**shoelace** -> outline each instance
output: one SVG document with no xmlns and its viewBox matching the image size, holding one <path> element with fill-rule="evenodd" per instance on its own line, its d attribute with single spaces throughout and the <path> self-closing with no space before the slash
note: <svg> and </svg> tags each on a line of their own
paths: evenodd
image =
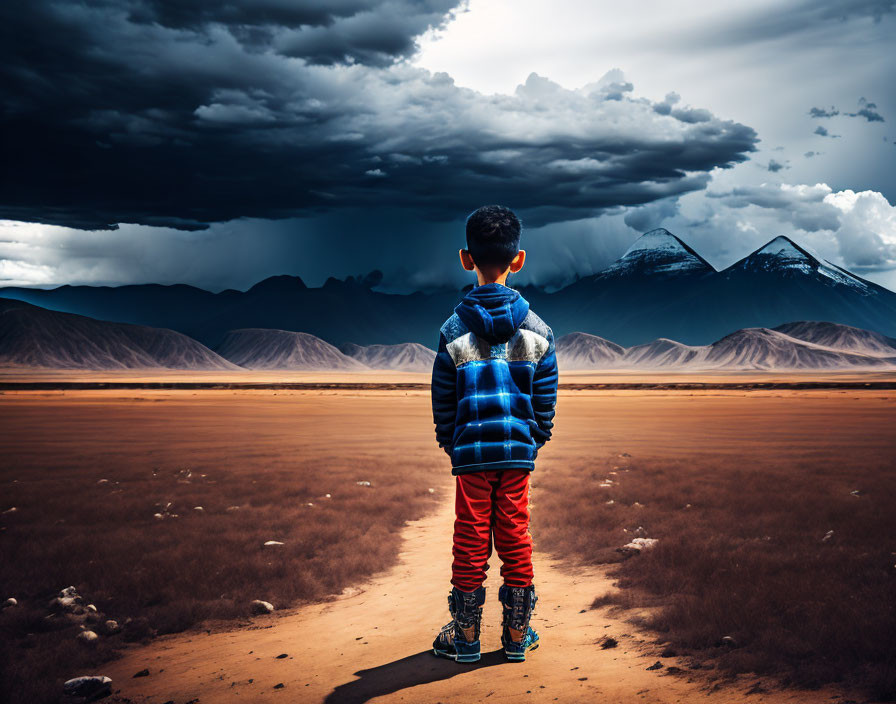
<svg viewBox="0 0 896 704">
<path fill-rule="evenodd" d="M 533 593 L 527 610 L 524 597 L 525 593 L 522 589 L 512 589 L 512 600 L 509 618 L 509 625 L 519 631 L 523 631 L 528 624 L 528 622 L 533 612 L 537 597 Z"/>
</svg>

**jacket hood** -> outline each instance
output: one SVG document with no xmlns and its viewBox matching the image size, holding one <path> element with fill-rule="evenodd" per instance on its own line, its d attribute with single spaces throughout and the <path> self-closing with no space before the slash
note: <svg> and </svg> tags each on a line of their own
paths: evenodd
<svg viewBox="0 0 896 704">
<path fill-rule="evenodd" d="M 520 326 L 529 311 L 529 302 L 515 289 L 495 282 L 474 287 L 454 309 L 461 320 L 475 335 L 491 344 L 498 344 L 508 341 Z"/>
</svg>

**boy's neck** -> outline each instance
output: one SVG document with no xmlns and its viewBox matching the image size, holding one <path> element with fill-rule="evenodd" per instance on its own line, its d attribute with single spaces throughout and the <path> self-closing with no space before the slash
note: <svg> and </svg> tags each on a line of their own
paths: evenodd
<svg viewBox="0 0 896 704">
<path fill-rule="evenodd" d="M 506 279 L 509 274 L 509 270 L 504 272 L 499 276 L 495 279 L 488 278 L 484 277 L 481 271 L 477 270 L 477 279 L 478 281 L 477 286 L 485 285 L 491 283 L 497 283 L 506 286 Z"/>
</svg>

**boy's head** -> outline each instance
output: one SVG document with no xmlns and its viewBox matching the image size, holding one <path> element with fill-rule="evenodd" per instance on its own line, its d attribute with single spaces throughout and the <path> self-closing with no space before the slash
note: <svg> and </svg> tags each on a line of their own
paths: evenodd
<svg viewBox="0 0 896 704">
<path fill-rule="evenodd" d="M 509 208 L 498 205 L 487 205 L 479 208 L 469 215 L 466 221 L 466 236 L 467 248 L 460 250 L 461 264 L 468 270 L 476 270 L 480 280 L 480 284 L 486 282 L 503 281 L 508 273 L 519 271 L 525 258 L 525 250 L 520 249 L 521 224 L 519 218 Z"/>
</svg>

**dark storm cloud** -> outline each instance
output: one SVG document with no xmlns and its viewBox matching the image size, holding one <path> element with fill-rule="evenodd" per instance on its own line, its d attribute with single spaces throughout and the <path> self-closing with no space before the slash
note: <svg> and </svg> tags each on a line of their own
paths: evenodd
<svg viewBox="0 0 896 704">
<path fill-rule="evenodd" d="M 863 117 L 869 122 L 885 122 L 883 116 L 878 112 L 876 103 L 867 101 L 865 97 L 861 97 L 858 102 L 860 108 L 855 112 L 846 112 L 842 114 L 849 117 Z M 814 118 L 829 118 L 841 114 L 833 105 L 829 111 L 821 108 L 813 107 L 809 110 L 809 115 Z M 828 136 L 826 128 L 819 126 L 814 132 L 823 136 Z"/>
<path fill-rule="evenodd" d="M 870 107 L 866 107 L 859 110 L 855 113 L 846 113 L 850 116 L 857 117 L 864 117 L 867 121 L 872 122 L 878 121 L 883 123 L 884 118 Z"/>
<path fill-rule="evenodd" d="M 781 170 L 789 167 L 771 158 L 767 166 L 767 171 L 775 173 Z"/>
<path fill-rule="evenodd" d="M 640 233 L 658 226 L 661 222 L 678 214 L 680 210 L 680 204 L 678 198 L 670 198 L 628 210 L 622 221 L 627 225 Z"/>
<path fill-rule="evenodd" d="M 826 127 L 818 125 L 814 131 L 814 134 L 824 137 L 838 138 L 842 135 L 830 134 Z"/>
<path fill-rule="evenodd" d="M 240 217 L 277 218 L 314 215 L 343 207 L 391 207 L 411 209 L 430 220 L 450 220 L 484 202 L 505 202 L 521 211 L 529 225 L 579 218 L 705 188 L 711 170 L 745 161 L 758 140 L 752 128 L 679 103 L 673 92 L 660 103 L 630 96 L 633 87 L 617 72 L 574 92 L 533 73 L 514 95 L 485 95 L 456 86 L 448 74 L 428 72 L 401 61 L 425 27 L 438 25 L 455 2 L 246 2 L 212 6 L 204 2 L 110 1 L 82 3 L 33 2 L 0 7 L 7 38 L 0 46 L 4 177 L 0 197 L 0 218 L 57 224 L 84 229 L 108 228 L 124 222 L 192 229 Z"/>
<path fill-rule="evenodd" d="M 860 108 L 857 112 L 851 113 L 846 113 L 846 115 L 853 117 L 864 117 L 869 122 L 884 122 L 884 118 L 876 111 L 877 107 L 875 103 L 867 101 L 863 96 L 859 101 Z"/>
<path fill-rule="evenodd" d="M 442 27 L 452 11 L 461 4 L 460 0 L 298 0 L 231 0 L 225 3 L 211 3 L 206 0 L 95 0 L 89 4 L 111 13 L 123 12 L 129 22 L 139 26 L 156 23 L 166 28 L 202 32 L 211 25 L 222 25 L 245 46 L 264 51 L 271 47 L 284 55 L 303 58 L 310 63 L 331 64 L 349 61 L 377 65 L 389 65 L 396 57 L 410 55 L 415 48 L 415 38 L 430 27 Z"/>
</svg>

